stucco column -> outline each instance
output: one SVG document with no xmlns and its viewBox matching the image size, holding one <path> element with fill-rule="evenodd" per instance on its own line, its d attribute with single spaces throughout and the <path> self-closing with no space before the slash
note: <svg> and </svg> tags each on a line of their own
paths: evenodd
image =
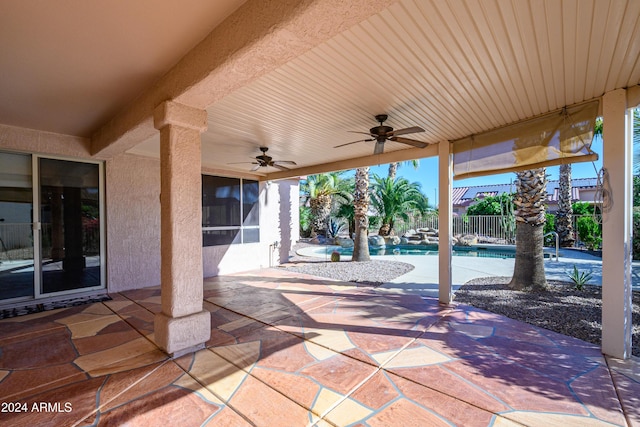
<svg viewBox="0 0 640 427">
<path fill-rule="evenodd" d="M 439 193 L 438 208 L 439 216 L 438 220 L 439 252 L 439 302 L 443 304 L 449 304 L 452 299 L 452 249 L 451 245 L 452 239 L 452 196 L 453 164 L 450 141 L 443 141 L 438 144 L 439 180 Z"/>
<path fill-rule="evenodd" d="M 160 132 L 161 186 L 161 301 L 162 311 L 155 316 L 155 339 L 157 344 L 170 355 L 177 356 L 202 348 L 210 336 L 210 314 L 203 309 L 203 295 L 201 179 L 201 146 L 200 133 L 206 129 L 206 111 L 167 101 L 157 107 L 154 112 L 154 125 Z"/>
<path fill-rule="evenodd" d="M 631 118 L 627 106 L 625 90 L 621 89 L 606 93 L 603 97 L 603 166 L 606 171 L 604 181 L 603 238 L 602 280 L 602 350 L 604 354 L 620 358 L 630 358 L 632 349 L 632 283 L 631 278 L 632 244 L 632 151 Z"/>
</svg>

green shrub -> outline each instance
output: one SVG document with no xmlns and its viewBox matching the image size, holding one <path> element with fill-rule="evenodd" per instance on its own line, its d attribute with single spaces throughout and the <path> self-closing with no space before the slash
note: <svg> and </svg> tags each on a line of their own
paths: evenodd
<svg viewBox="0 0 640 427">
<path fill-rule="evenodd" d="M 381 219 L 379 216 L 373 215 L 371 216 L 369 216 L 369 229 L 372 230 L 377 230 L 381 225 Z"/>
<path fill-rule="evenodd" d="M 545 235 L 550 232 L 555 231 L 555 226 L 556 218 L 555 214 L 545 213 L 546 220 L 543 227 L 543 234 Z M 549 235 L 544 238 L 544 246 L 555 247 L 556 240 L 554 235 Z"/>
<path fill-rule="evenodd" d="M 331 238 L 336 238 L 342 232 L 345 227 L 344 226 L 345 224 L 339 221 L 333 220 L 335 219 L 330 219 L 329 224 L 328 222 L 326 233 L 326 237 Z"/>
<path fill-rule="evenodd" d="M 572 203 L 573 216 L 593 215 L 594 211 L 594 205 L 590 203 L 586 202 L 577 202 L 573 204 Z"/>
<path fill-rule="evenodd" d="M 601 224 L 597 223 L 591 216 L 583 216 L 577 219 L 577 229 L 580 240 L 586 245 L 588 249 L 594 250 L 601 248 L 602 238 L 602 233 Z"/>
<path fill-rule="evenodd" d="M 467 215 L 473 216 L 476 215 L 503 215 L 512 213 L 513 209 L 512 198 L 514 197 L 506 192 L 498 196 L 487 196 L 474 199 L 474 204 L 468 207 L 467 211 Z M 504 212 L 506 208 L 511 212 Z"/>
<path fill-rule="evenodd" d="M 331 262 L 339 262 L 340 260 L 340 254 L 339 252 L 334 250 L 331 254 Z"/>
<path fill-rule="evenodd" d="M 640 260 L 640 207 L 633 207 L 633 238 L 632 242 L 633 260 Z"/>
<path fill-rule="evenodd" d="M 299 211 L 300 212 L 299 221 L 300 233 L 301 237 L 309 237 L 312 231 L 311 226 L 311 209 L 307 206 L 300 206 Z"/>
<path fill-rule="evenodd" d="M 592 274 L 586 271 L 580 272 L 574 264 L 573 271 L 567 274 L 572 281 L 575 285 L 575 289 L 582 290 L 584 285 L 592 278 Z"/>
</svg>

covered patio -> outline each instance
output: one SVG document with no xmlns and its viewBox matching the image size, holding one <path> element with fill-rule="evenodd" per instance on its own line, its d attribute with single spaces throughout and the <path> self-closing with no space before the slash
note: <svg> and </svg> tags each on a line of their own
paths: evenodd
<svg viewBox="0 0 640 427">
<path fill-rule="evenodd" d="M 213 326 L 205 349 L 172 360 L 154 343 L 153 320 L 162 307 L 159 287 L 115 293 L 110 301 L 0 320 L 2 355 L 1 363 L 0 402 L 25 404 L 0 413 L 0 423 L 14 426 L 165 425 L 293 426 L 412 425 L 516 426 L 521 425 L 606 426 L 640 425 L 640 369 L 638 363 L 603 356 L 597 346 L 462 305 L 443 306 L 436 299 L 414 295 L 390 295 L 353 284 L 269 269 L 204 280 L 204 305 Z"/>
<path fill-rule="evenodd" d="M 12 425 L 88 425 L 128 420 L 161 422 L 173 416 L 200 416 L 193 424 L 349 424 L 388 425 L 409 414 L 428 423 L 531 425 L 543 420 L 564 424 L 637 423 L 638 369 L 631 357 L 632 142 L 629 109 L 640 104 L 640 2 L 633 0 L 538 1 L 444 0 L 264 1 L 260 0 L 100 2 L 73 0 L 46 7 L 33 0 L 0 5 L 0 210 L 1 262 L 14 263 L 0 269 L 0 309 L 40 305 L 62 299 L 110 294 L 114 300 L 0 321 L 0 392 L 3 402 L 43 401 L 46 412 L 0 413 Z M 603 218 L 603 340 L 600 348 L 452 303 L 451 239 L 439 239 L 438 298 L 387 295 L 311 277 L 292 277 L 271 268 L 286 261 L 299 232 L 299 176 L 435 156 L 439 158 L 439 236 L 451 237 L 451 193 L 457 140 L 472 147 L 478 136 L 528 128 L 529 121 L 581 110 L 585 105 L 604 118 L 605 212 Z M 371 139 L 378 115 L 389 115 L 382 129 L 414 129 L 410 139 L 390 133 L 385 142 Z M 554 161 L 570 162 L 560 150 Z M 512 154 L 511 147 L 487 158 Z"/>
</svg>

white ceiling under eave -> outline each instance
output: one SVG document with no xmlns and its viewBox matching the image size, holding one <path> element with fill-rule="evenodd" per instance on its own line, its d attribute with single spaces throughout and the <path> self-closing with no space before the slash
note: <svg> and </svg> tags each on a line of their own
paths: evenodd
<svg viewBox="0 0 640 427">
<path fill-rule="evenodd" d="M 473 1 L 405 0 L 397 3 L 208 107 L 209 128 L 203 135 L 203 163 L 220 168 L 227 162 L 251 161 L 260 146 L 268 146 L 274 159 L 295 160 L 301 168 L 371 155 L 374 142 L 364 142 L 339 148 L 333 146 L 360 139 L 359 135 L 346 131 L 366 131 L 375 124 L 374 114 L 389 114 L 388 125 L 398 128 L 419 125 L 427 131 L 409 137 L 429 143 L 457 139 L 601 96 L 607 91 L 640 83 L 640 1 Z M 402 144 L 386 142 L 386 152 L 410 148 Z M 133 151 L 143 152 L 158 142 L 147 142 Z M 225 165 L 229 168 L 249 170 L 251 165 Z M 269 167 L 272 176 L 286 176 Z"/>
<path fill-rule="evenodd" d="M 391 141 L 385 144 L 386 156 L 371 156 L 374 142 L 362 142 L 338 148 L 332 147 L 365 137 L 348 131 L 365 132 L 376 124 L 374 116 L 381 113 L 389 114 L 387 125 L 397 128 L 420 126 L 427 131 L 406 136 L 432 144 L 475 134 L 598 97 L 608 91 L 640 85 L 640 0 L 401 0 L 256 78 L 208 106 L 208 130 L 203 133 L 203 167 L 232 174 L 250 174 L 252 158 L 260 154 L 259 146 L 267 146 L 274 160 L 295 160 L 298 170 L 284 174 L 273 168 L 261 168 L 256 174 L 268 177 L 280 177 L 369 162 L 373 164 L 407 156 L 435 155 L 434 146 L 421 150 Z M 129 149 L 132 154 L 158 157 L 158 134 Z M 241 64 L 230 62 L 225 65 L 231 79 Z M 365 8 L 367 2 L 353 2 L 352 8 Z M 329 22 L 336 17 L 327 14 L 324 18 Z M 0 107 L 0 124 L 5 122 Z"/>
<path fill-rule="evenodd" d="M 36 0 L 0 1 L 0 124 L 82 137 L 88 137 L 140 94 L 147 90 L 233 11 L 247 0 L 145 0 L 123 1 L 101 0 L 70 0 L 47 2 Z"/>
</svg>

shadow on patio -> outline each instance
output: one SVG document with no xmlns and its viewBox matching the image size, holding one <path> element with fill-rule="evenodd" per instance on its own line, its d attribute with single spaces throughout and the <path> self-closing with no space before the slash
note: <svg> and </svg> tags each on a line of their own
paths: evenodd
<svg viewBox="0 0 640 427">
<path fill-rule="evenodd" d="M 206 425 L 352 425 L 509 425 L 640 425 L 640 371 L 637 361 L 605 360 L 597 346 L 467 306 L 440 307 L 435 299 L 411 295 L 379 294 L 375 289 L 272 269 L 204 280 L 205 309 L 212 313 L 212 335 L 204 351 L 170 360 L 153 344 L 153 315 L 160 310 L 160 292 L 157 287 L 114 294 L 111 301 L 41 313 L 0 321 L 0 400 L 3 404 L 0 422 L 9 425 Z"/>
</svg>

